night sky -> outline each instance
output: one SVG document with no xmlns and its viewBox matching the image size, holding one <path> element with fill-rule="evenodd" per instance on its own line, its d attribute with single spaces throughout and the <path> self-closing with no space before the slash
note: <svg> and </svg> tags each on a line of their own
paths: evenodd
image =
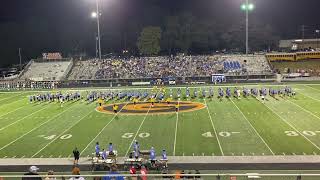
<svg viewBox="0 0 320 180">
<path fill-rule="evenodd" d="M 175 15 L 178 12 L 188 12 L 199 18 L 214 18 L 226 23 L 231 23 L 238 20 L 237 18 L 244 18 L 244 14 L 240 9 L 240 4 L 245 0 L 101 0 L 102 12 L 101 23 L 102 28 L 117 31 L 118 29 L 125 28 L 130 24 L 134 24 L 140 26 L 157 25 L 163 22 L 165 16 Z M 95 10 L 95 0 L 2 0 L 0 8 L 0 26 L 12 23 L 18 24 L 23 23 L 31 19 L 33 24 L 39 23 L 40 27 L 48 25 L 62 28 L 49 28 L 45 30 L 53 34 L 58 34 L 65 26 L 66 31 L 75 31 L 80 30 L 85 27 L 88 31 L 85 32 L 94 34 L 96 30 L 95 22 L 90 16 L 91 12 Z M 301 37 L 301 25 L 307 25 L 306 32 L 306 36 L 314 37 L 314 30 L 320 28 L 320 13 L 319 9 L 320 5 L 320 0 L 251 0 L 255 5 L 255 10 L 249 15 L 266 24 L 271 24 L 282 39 L 289 38 L 297 38 Z M 1 37 L 10 37 L 3 34 Z M 33 30 L 37 33 L 37 27 Z M 20 33 L 25 29 L 19 29 Z M 16 62 L 16 59 L 11 61 Z"/>
</svg>

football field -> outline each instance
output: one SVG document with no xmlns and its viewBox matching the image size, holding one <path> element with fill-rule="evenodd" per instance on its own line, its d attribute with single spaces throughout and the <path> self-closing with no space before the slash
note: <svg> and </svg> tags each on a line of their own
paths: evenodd
<svg viewBox="0 0 320 180">
<path fill-rule="evenodd" d="M 0 158 L 56 158 L 71 157 L 73 148 L 78 147 L 82 157 L 92 156 L 97 141 L 101 148 L 106 148 L 110 141 L 118 152 L 118 156 L 127 156 L 132 150 L 131 146 L 135 139 L 139 142 L 141 150 L 148 150 L 152 147 L 156 148 L 157 156 L 161 154 L 162 149 L 166 150 L 169 156 L 246 156 L 295 155 L 320 155 L 320 85 L 314 84 L 299 84 L 290 86 L 298 94 L 294 97 L 267 96 L 266 101 L 253 97 L 229 98 L 217 99 L 218 86 L 214 86 L 214 98 L 201 98 L 203 88 L 208 96 L 209 86 L 190 87 L 191 97 L 195 89 L 199 92 L 197 98 L 185 99 L 185 88 L 181 86 L 182 96 L 178 100 L 176 96 L 177 88 L 173 87 L 174 100 L 182 104 L 190 102 L 197 104 L 201 107 L 176 113 L 164 105 L 155 104 L 153 108 L 149 102 L 145 102 L 141 107 L 145 111 L 135 113 L 132 103 L 126 99 L 108 101 L 105 106 L 117 103 L 121 104 L 119 113 L 100 112 L 96 102 L 90 103 L 84 100 L 65 102 L 62 108 L 59 102 L 43 102 L 29 103 L 29 96 L 41 92 L 33 91 L 26 91 L 0 92 Z M 113 89 L 114 92 L 139 91 L 146 91 L 151 92 L 153 88 L 146 88 L 126 89 L 119 90 Z M 251 88 L 271 87 L 276 88 L 281 87 L 274 85 L 239 85 L 238 89 L 244 87 Z M 72 91 L 79 91 L 83 95 L 88 91 L 111 91 L 106 89 L 81 89 Z M 159 108 L 165 108 L 165 112 L 157 113 Z M 168 96 L 170 87 L 166 87 L 166 96 Z M 62 93 L 71 91 L 62 88 Z M 133 114 L 127 107 L 133 108 Z M 121 113 L 126 109 L 129 113 Z M 60 90 L 48 91 L 55 92 Z"/>
</svg>

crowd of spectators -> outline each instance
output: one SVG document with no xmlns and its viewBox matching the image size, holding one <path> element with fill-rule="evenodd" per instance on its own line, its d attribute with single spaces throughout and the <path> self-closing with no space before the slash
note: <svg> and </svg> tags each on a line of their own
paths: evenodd
<svg viewBox="0 0 320 180">
<path fill-rule="evenodd" d="M 180 56 L 168 56 L 146 57 L 115 58 L 103 59 L 102 60 L 94 59 L 76 62 L 68 79 L 73 80 L 85 79 L 87 80 L 94 79 L 98 80 L 103 79 L 113 79 L 118 78 L 122 79 L 141 78 L 152 78 L 175 77 L 198 77 L 211 76 L 212 74 L 223 73 L 228 73 L 240 75 L 245 73 L 258 74 L 270 73 L 271 69 L 264 55 L 256 56 L 249 56 L 231 55 L 225 56 L 217 55 L 209 56 L 205 55 L 191 56 L 178 55 Z M 235 69 L 225 68 L 224 63 L 229 61 L 236 62 L 241 66 Z"/>
</svg>

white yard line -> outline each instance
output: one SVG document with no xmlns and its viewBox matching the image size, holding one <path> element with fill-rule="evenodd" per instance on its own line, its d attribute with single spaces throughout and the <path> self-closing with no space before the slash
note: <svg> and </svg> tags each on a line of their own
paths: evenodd
<svg viewBox="0 0 320 180">
<path fill-rule="evenodd" d="M 305 85 L 303 86 L 308 87 L 319 92 L 320 92 L 320 90 L 309 85 Z"/>
<path fill-rule="evenodd" d="M 29 134 L 35 130 L 39 128 L 45 124 L 53 120 L 57 117 L 62 114 L 68 110 L 72 107 L 74 106 L 72 104 L 71 106 L 64 110 L 58 114 L 54 116 L 46 121 L 42 123 L 38 126 L 37 126 L 26 133 L 17 138 L 4 146 L 0 148 L 0 151 L 14 143 L 25 136 Z"/>
<path fill-rule="evenodd" d="M 51 106 L 45 106 L 45 107 L 38 110 L 28 115 L 23 117 L 24 118 L 18 119 L 18 120 L 11 123 L 1 128 L 0 127 L 0 131 L 1 131 L 19 122 L 37 113 L 41 111 L 50 107 Z"/>
<path fill-rule="evenodd" d="M 302 133 L 297 129 L 290 123 L 276 112 L 271 108 L 266 105 L 267 104 L 261 103 L 265 105 L 265 107 L 266 107 L 276 115 L 283 121 L 287 124 L 293 129 L 297 132 L 309 142 L 319 150 L 320 150 L 320 147 L 318 146 L 314 143 Z"/>
<path fill-rule="evenodd" d="M 87 145 L 81 152 L 80 154 L 82 154 L 96 139 L 104 130 L 117 116 L 122 110 L 129 102 L 127 102 L 120 110 L 119 112 L 115 114 L 111 120 L 102 128 L 99 132 Z"/>
<path fill-rule="evenodd" d="M 124 157 L 128 157 L 127 156 L 131 148 L 134 141 L 138 135 L 139 132 L 141 128 L 144 123 L 144 122 L 146 119 L 152 106 L 150 105 L 148 110 L 145 116 L 144 117 L 144 118 L 141 123 L 132 141 L 129 145 L 129 148 L 128 148 Z"/>
<path fill-rule="evenodd" d="M 30 157 L 32 158 L 35 157 L 37 155 L 43 150 L 59 138 L 72 128 L 79 123 L 81 123 L 79 122 L 88 116 L 88 115 L 96 111 L 91 111 L 88 113 L 80 119 L 77 121 L 71 126 L 65 130 L 61 133 L 48 143 L 42 148 Z"/>
<path fill-rule="evenodd" d="M 320 102 L 320 100 L 310 96 L 306 94 L 301 92 L 298 90 L 298 92 L 304 96 L 305 96 L 316 101 Z"/>
<path fill-rule="evenodd" d="M 20 93 L 16 95 L 5 98 L 1 99 L 0 102 L 1 102 L 8 99 L 16 97 L 27 93 L 25 92 L 21 93 Z M 19 101 L 21 100 L 17 100 L 15 101 Z M 13 102 L 15 102 L 14 100 Z"/>
<path fill-rule="evenodd" d="M 175 132 L 174 143 L 173 152 L 173 156 L 175 156 L 176 150 L 176 146 L 177 136 L 178 126 L 179 116 L 177 111 L 176 116 L 177 118 L 176 119 Z"/>
<path fill-rule="evenodd" d="M 251 123 L 240 109 L 234 102 L 232 99 L 230 99 L 231 101 L 238 110 L 246 120 L 251 127 L 255 132 L 261 140 L 272 154 L 272 155 L 276 155 L 275 154 L 270 147 L 258 132 Z"/>
<path fill-rule="evenodd" d="M 289 100 L 287 101 L 289 102 L 303 110 L 313 116 L 318 119 L 320 119 L 320 117 L 316 115 L 310 111 L 295 103 Z"/>
<path fill-rule="evenodd" d="M 205 105 L 210 119 L 212 127 L 218 143 L 220 151 L 222 155 L 223 156 L 224 156 L 224 152 L 223 152 L 221 144 L 216 130 L 214 125 L 212 117 L 207 104 L 206 101 L 206 99 L 204 99 Z"/>
<path fill-rule="evenodd" d="M 0 116 L 0 118 L 11 113 L 16 111 L 22 108 L 24 108 L 24 106 L 22 106 L 20 107 L 15 109 L 4 114 Z"/>
</svg>

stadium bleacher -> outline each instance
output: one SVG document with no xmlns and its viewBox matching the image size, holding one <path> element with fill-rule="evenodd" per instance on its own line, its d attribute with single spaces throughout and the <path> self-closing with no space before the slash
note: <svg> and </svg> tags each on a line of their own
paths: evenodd
<svg viewBox="0 0 320 180">
<path fill-rule="evenodd" d="M 83 61 L 76 61 L 68 79 L 71 80 L 80 80 L 103 79 L 107 79 L 120 78 L 124 79 L 135 78 L 143 78 L 147 77 L 151 78 L 166 77 L 199 77 L 210 76 L 213 74 L 223 71 L 227 74 L 237 75 L 250 74 L 271 74 L 272 71 L 264 55 L 253 55 L 249 56 L 237 55 L 223 55 L 204 56 L 198 55 L 200 56 L 179 56 L 171 57 L 167 56 L 151 57 L 132 57 L 128 59 L 123 59 L 119 58 L 115 59 L 106 59 L 100 60 L 94 59 Z"/>
<path fill-rule="evenodd" d="M 62 80 L 68 73 L 72 67 L 72 61 L 70 60 L 68 61 L 54 61 L 40 62 L 32 61 L 25 71 L 21 76 L 20 79 L 26 80 L 41 81 L 60 80 Z"/>
</svg>

